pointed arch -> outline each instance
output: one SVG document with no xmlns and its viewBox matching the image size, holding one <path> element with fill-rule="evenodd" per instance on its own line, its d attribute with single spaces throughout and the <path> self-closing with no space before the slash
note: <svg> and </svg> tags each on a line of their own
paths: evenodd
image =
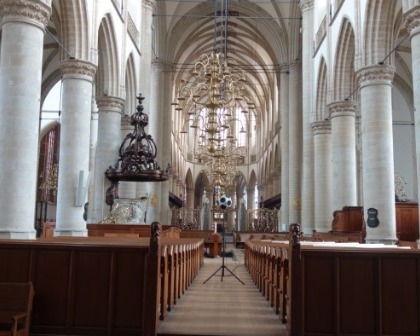
<svg viewBox="0 0 420 336">
<path fill-rule="evenodd" d="M 326 63 L 324 58 L 321 58 L 318 74 L 317 86 L 316 99 L 316 121 L 321 121 L 329 117 L 329 112 L 327 106 L 327 68 Z"/>
<path fill-rule="evenodd" d="M 252 169 L 249 179 L 249 181 L 247 187 L 249 189 L 254 188 L 257 183 L 257 177 L 254 169 Z"/>
<path fill-rule="evenodd" d="M 395 10 L 397 5 L 397 1 L 381 0 L 369 0 L 366 7 L 364 39 L 364 45 L 363 66 L 367 66 L 380 63 L 384 61 L 385 64 L 393 64 L 393 55 L 384 60 L 393 48 L 393 43 L 394 39 L 393 35 Z"/>
<path fill-rule="evenodd" d="M 334 74 L 334 80 L 333 101 L 341 101 L 349 98 L 354 91 L 356 86 L 355 69 L 355 36 L 353 28 L 349 20 L 344 19 L 341 25 L 338 39 L 338 43 L 336 51 L 336 56 Z"/>
<path fill-rule="evenodd" d="M 209 185 L 210 185 L 209 180 L 206 173 L 202 171 L 197 177 L 195 185 L 194 193 L 195 197 L 194 202 L 194 208 L 198 208 L 201 207 L 203 195 L 205 190 L 208 189 Z M 211 195 L 207 196 L 211 198 Z"/>
<path fill-rule="evenodd" d="M 103 95 L 107 95 L 117 97 L 119 96 L 119 73 L 118 75 L 119 64 L 116 38 L 114 25 L 110 14 L 106 14 L 103 18 L 99 27 L 98 34 L 98 61 L 96 95 L 98 97 Z"/>
<path fill-rule="evenodd" d="M 138 91 L 136 83 L 137 83 L 136 78 L 136 71 L 135 66 L 134 57 L 131 52 L 128 58 L 126 63 L 125 86 L 125 91 L 126 89 L 125 97 L 124 114 L 131 115 L 136 112 L 136 94 Z"/>
<path fill-rule="evenodd" d="M 58 7 L 61 21 L 61 29 L 60 40 L 70 55 L 76 59 L 90 61 L 90 56 L 91 52 L 90 47 L 90 43 L 92 36 L 92 30 L 90 29 L 89 22 L 88 8 L 90 8 L 89 1 L 87 0 L 59 0 L 57 3 L 57 9 Z M 61 48 L 61 60 L 68 59 L 70 56 Z"/>
</svg>

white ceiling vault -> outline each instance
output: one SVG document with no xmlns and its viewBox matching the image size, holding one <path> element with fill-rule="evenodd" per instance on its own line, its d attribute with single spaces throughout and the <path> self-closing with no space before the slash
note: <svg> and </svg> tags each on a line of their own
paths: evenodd
<svg viewBox="0 0 420 336">
<path fill-rule="evenodd" d="M 262 113 L 270 103 L 274 91 L 278 84 L 277 80 L 281 65 L 300 58 L 300 40 L 301 14 L 298 0 L 253 0 L 249 1 L 239 0 L 157 0 L 153 20 L 153 25 L 156 33 L 153 49 L 155 58 L 162 60 L 173 66 L 175 84 L 182 78 L 188 77 L 188 73 L 201 55 L 220 50 L 225 44 L 228 58 L 234 59 L 246 75 L 248 83 L 246 89 L 253 98 L 255 103 L 257 113 Z M 222 15 L 227 12 L 227 32 L 224 28 Z M 223 5 L 227 6 L 227 11 L 223 12 Z M 223 36 L 227 36 L 226 43 Z"/>
</svg>

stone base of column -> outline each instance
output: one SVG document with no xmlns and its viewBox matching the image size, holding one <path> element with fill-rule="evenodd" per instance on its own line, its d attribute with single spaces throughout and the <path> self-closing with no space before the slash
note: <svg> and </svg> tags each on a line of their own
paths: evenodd
<svg viewBox="0 0 420 336">
<path fill-rule="evenodd" d="M 23 232 L 16 232 L 4 231 L 0 231 L 0 239 L 36 239 L 36 231 L 34 230 L 35 231 Z"/>
<path fill-rule="evenodd" d="M 367 244 L 377 244 L 392 245 L 396 245 L 398 240 L 396 239 L 367 239 L 366 237 L 365 242 Z"/>
<path fill-rule="evenodd" d="M 57 237 L 87 237 L 88 235 L 88 231 L 86 230 L 57 230 L 57 228 L 54 232 L 54 236 Z"/>
<path fill-rule="evenodd" d="M 331 226 L 329 227 L 318 227 L 314 230 L 317 232 L 323 233 L 327 233 L 331 231 Z"/>
</svg>

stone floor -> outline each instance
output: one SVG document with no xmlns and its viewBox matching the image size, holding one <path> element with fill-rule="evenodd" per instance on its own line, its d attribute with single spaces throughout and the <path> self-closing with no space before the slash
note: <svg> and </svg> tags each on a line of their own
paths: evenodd
<svg viewBox="0 0 420 336">
<path fill-rule="evenodd" d="M 231 244 L 227 244 L 226 252 L 233 251 L 234 256 L 224 258 L 226 268 L 222 268 L 223 262 L 222 258 L 205 258 L 204 266 L 195 280 L 165 319 L 159 323 L 158 332 L 159 336 L 178 335 L 212 335 L 237 336 L 241 335 L 276 336 L 288 335 L 286 327 L 279 319 L 270 305 L 255 286 L 244 265 L 243 258 L 243 250 L 233 248 Z"/>
</svg>

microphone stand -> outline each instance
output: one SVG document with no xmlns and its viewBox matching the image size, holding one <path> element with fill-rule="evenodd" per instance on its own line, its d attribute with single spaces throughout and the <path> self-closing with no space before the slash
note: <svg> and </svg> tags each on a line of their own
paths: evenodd
<svg viewBox="0 0 420 336">
<path fill-rule="evenodd" d="M 202 283 L 204 284 L 209 280 L 221 270 L 222 270 L 221 275 L 221 281 L 223 281 L 224 273 L 225 269 L 241 283 L 245 285 L 243 281 L 238 278 L 225 264 L 225 243 L 226 245 L 225 236 L 225 208 L 222 208 L 223 218 L 222 226 L 223 236 L 222 255 L 222 266 L 221 266 L 210 276 Z"/>
</svg>

